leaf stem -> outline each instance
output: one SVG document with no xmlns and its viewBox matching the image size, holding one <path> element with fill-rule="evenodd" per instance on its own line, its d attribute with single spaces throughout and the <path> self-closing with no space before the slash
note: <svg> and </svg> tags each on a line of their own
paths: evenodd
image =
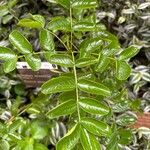
<svg viewBox="0 0 150 150">
<path fill-rule="evenodd" d="M 73 45 L 72 47 L 73 43 L 72 45 L 73 41 L 73 37 L 72 28 L 72 10 L 70 7 L 70 15 L 71 29 L 71 37 L 70 41 L 71 45 L 70 43 L 70 49 L 72 54 L 72 58 L 74 63 L 73 69 L 75 81 L 76 93 L 76 97 L 77 107 L 78 119 L 79 123 L 81 118 L 80 116 L 79 105 L 79 97 L 78 84 L 77 71 L 76 70 L 75 61 L 74 52 L 72 51 Z"/>
</svg>

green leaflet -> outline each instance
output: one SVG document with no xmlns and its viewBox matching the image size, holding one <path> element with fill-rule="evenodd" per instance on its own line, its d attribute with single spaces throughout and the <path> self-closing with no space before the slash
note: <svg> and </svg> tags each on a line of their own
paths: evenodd
<svg viewBox="0 0 150 150">
<path fill-rule="evenodd" d="M 118 80 L 125 80 L 130 76 L 131 70 L 130 66 L 124 61 L 116 61 L 116 76 Z"/>
<path fill-rule="evenodd" d="M 73 30 L 75 31 L 86 32 L 90 31 L 94 31 L 99 28 L 94 24 L 89 22 L 80 22 L 73 25 Z"/>
<path fill-rule="evenodd" d="M 73 67 L 74 65 L 74 63 L 71 58 L 68 54 L 55 54 L 51 55 L 51 57 L 49 58 L 49 62 L 53 64 L 55 64 L 66 67 Z"/>
<path fill-rule="evenodd" d="M 117 131 L 113 131 L 115 132 L 111 135 L 108 145 L 107 143 L 107 150 L 119 150 L 118 147 L 118 135 Z"/>
<path fill-rule="evenodd" d="M 131 46 L 127 48 L 120 54 L 119 58 L 120 60 L 124 60 L 134 57 L 139 51 L 139 49 L 133 46 Z"/>
<path fill-rule="evenodd" d="M 86 112 L 92 114 L 107 115 L 108 114 L 110 110 L 109 107 L 108 107 L 105 105 L 94 99 L 86 97 L 82 97 L 81 99 L 80 97 L 79 103 L 80 107 Z"/>
<path fill-rule="evenodd" d="M 86 9 L 93 8 L 97 7 L 98 3 L 97 5 L 97 0 L 71 0 L 71 7 L 77 9 Z"/>
<path fill-rule="evenodd" d="M 97 135 L 98 136 L 110 136 L 111 132 L 111 128 L 108 126 L 109 125 L 101 121 L 98 121 L 92 118 L 82 118 L 80 122 L 83 127 L 87 129 L 87 130 L 93 134 Z"/>
<path fill-rule="evenodd" d="M 70 91 L 75 89 L 75 83 L 74 78 L 66 76 L 61 76 L 63 77 L 59 77 L 51 79 L 43 84 L 42 87 L 42 92 L 45 94 L 57 93 L 58 92 Z"/>
<path fill-rule="evenodd" d="M 101 55 L 101 56 L 97 65 L 95 68 L 96 72 L 100 72 L 100 73 L 104 72 L 107 68 L 110 62 L 110 60 L 107 56 Z"/>
<path fill-rule="evenodd" d="M 26 18 L 19 20 L 19 21 L 17 25 L 24 27 L 33 28 L 42 28 L 42 26 L 40 22 L 36 21 L 33 20 L 28 18 Z"/>
<path fill-rule="evenodd" d="M 56 0 L 56 2 L 65 8 L 68 9 L 70 8 L 70 0 Z"/>
<path fill-rule="evenodd" d="M 55 44 L 53 38 L 51 34 L 48 30 L 44 29 L 42 30 L 41 30 L 39 34 L 40 44 L 43 49 L 48 51 L 52 51 L 52 53 L 55 49 Z"/>
<path fill-rule="evenodd" d="M 70 9 L 70 5 L 72 8 L 79 9 L 84 9 L 93 8 L 97 7 L 97 0 L 69 0 L 71 1 L 67 0 L 56 0 L 56 2 L 64 7 L 64 8 L 69 9 Z"/>
<path fill-rule="evenodd" d="M 12 71 L 16 68 L 16 64 L 18 59 L 16 55 L 16 58 L 11 59 L 3 63 L 3 68 L 5 73 L 8 73 Z"/>
<path fill-rule="evenodd" d="M 119 117 L 118 118 L 116 121 L 117 124 L 123 126 L 129 126 L 134 124 L 136 120 L 135 116 L 126 114 L 122 115 Z"/>
<path fill-rule="evenodd" d="M 0 149 L 3 150 L 10 150 L 10 146 L 8 142 L 5 140 L 1 140 L 0 143 Z"/>
<path fill-rule="evenodd" d="M 96 58 L 90 58 L 86 57 L 84 58 L 80 58 L 76 60 L 76 67 L 80 68 L 88 66 L 94 64 L 98 61 Z"/>
<path fill-rule="evenodd" d="M 110 96 L 111 92 L 110 92 L 109 88 L 108 88 L 102 84 L 101 84 L 97 82 L 92 81 L 85 79 L 81 79 L 78 81 L 78 85 L 79 89 L 85 92 L 87 92 L 93 94 L 105 96 Z"/>
<path fill-rule="evenodd" d="M 84 57 L 88 55 L 96 50 L 100 49 L 100 48 L 103 44 L 103 42 L 101 38 L 97 37 L 96 38 L 92 38 L 86 39 L 81 43 L 79 49 L 80 47 L 81 57 Z"/>
<path fill-rule="evenodd" d="M 42 126 L 41 123 L 42 122 L 36 121 L 34 123 L 33 121 L 30 127 L 30 131 L 33 139 L 38 139 L 38 140 L 42 139 L 47 135 L 48 131 L 46 126 Z"/>
<path fill-rule="evenodd" d="M 57 106 L 48 112 L 47 114 L 50 118 L 54 118 L 62 116 L 71 114 L 76 111 L 76 102 L 73 100 L 69 100 Z"/>
<path fill-rule="evenodd" d="M 23 140 L 18 141 L 17 146 L 17 150 L 34 150 L 34 140 L 31 138 L 26 138 Z"/>
<path fill-rule="evenodd" d="M 42 144 L 38 143 L 35 143 L 34 145 L 34 149 L 37 150 L 48 150 L 48 148 Z"/>
<path fill-rule="evenodd" d="M 48 24 L 47 28 L 50 30 L 54 30 L 55 31 L 59 30 L 64 31 L 71 31 L 71 25 L 69 19 L 62 17 L 56 17 L 52 19 Z"/>
<path fill-rule="evenodd" d="M 70 150 L 74 148 L 78 141 L 80 136 L 80 126 L 81 125 L 77 124 L 59 141 L 56 146 L 56 150 Z"/>
<path fill-rule="evenodd" d="M 60 103 L 64 102 L 70 99 L 75 100 L 76 98 L 76 92 L 74 91 L 66 91 L 68 92 L 64 92 L 59 95 L 59 99 Z"/>
<path fill-rule="evenodd" d="M 81 127 L 80 128 L 81 132 L 80 136 L 80 140 L 84 150 L 101 150 L 101 147 L 98 141 L 94 135 L 88 132 L 85 128 Z"/>
<path fill-rule="evenodd" d="M 41 61 L 38 55 L 28 54 L 27 55 L 26 53 L 25 58 L 28 64 L 31 68 L 33 71 L 38 71 L 40 69 L 41 65 Z"/>
<path fill-rule="evenodd" d="M 11 43 L 20 53 L 24 54 L 28 54 L 32 52 L 33 51 L 32 46 L 26 38 L 18 31 L 14 30 L 15 31 L 11 32 L 10 36 L 9 34 L 9 39 Z"/>
<path fill-rule="evenodd" d="M 16 58 L 17 57 L 14 52 L 10 49 L 5 47 L 0 47 L 0 59 L 4 61 L 5 61 Z"/>
<path fill-rule="evenodd" d="M 43 28 L 45 25 L 45 20 L 43 16 L 39 15 L 31 15 L 32 18 L 24 18 L 20 20 L 19 19 L 18 25 L 23 27 L 36 28 Z"/>
</svg>

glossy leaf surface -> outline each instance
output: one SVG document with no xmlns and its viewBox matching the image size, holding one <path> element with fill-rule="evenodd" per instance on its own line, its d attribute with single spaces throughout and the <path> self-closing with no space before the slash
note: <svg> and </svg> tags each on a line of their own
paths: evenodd
<svg viewBox="0 0 150 150">
<path fill-rule="evenodd" d="M 40 40 L 40 44 L 43 49 L 46 50 L 50 51 L 54 51 L 55 47 L 55 44 L 53 38 L 51 34 L 48 30 L 44 29 L 42 31 L 41 29 L 39 36 Z"/>
<path fill-rule="evenodd" d="M 128 59 L 134 57 L 139 51 L 139 49 L 133 46 L 129 46 L 131 47 L 126 48 L 120 55 L 119 59 L 122 60 Z"/>
<path fill-rule="evenodd" d="M 94 58 L 95 59 L 86 57 L 84 58 L 80 58 L 76 60 L 76 67 L 80 68 L 94 64 L 98 61 L 96 60 L 98 59 Z"/>
<path fill-rule="evenodd" d="M 42 92 L 45 94 L 55 93 L 59 92 L 70 91 L 74 89 L 75 89 L 75 83 L 74 78 L 65 76 L 61 76 L 63 77 L 59 77 L 51 79 L 43 84 L 42 87 Z"/>
<path fill-rule="evenodd" d="M 101 147 L 98 141 L 94 135 L 88 132 L 85 128 L 81 127 L 81 132 L 80 139 L 82 146 L 84 150 L 101 150 Z"/>
<path fill-rule="evenodd" d="M 17 57 L 14 52 L 10 49 L 5 47 L 0 47 L 0 59 L 4 61 L 5 61 L 16 58 Z"/>
<path fill-rule="evenodd" d="M 81 121 L 81 123 L 83 126 L 85 128 L 90 132 L 93 134 L 97 135 L 98 136 L 109 136 L 111 134 L 111 130 L 108 124 L 105 123 L 101 121 L 97 121 L 96 119 L 90 118 L 82 118 Z"/>
<path fill-rule="evenodd" d="M 80 126 L 81 125 L 77 124 L 69 131 L 68 132 L 57 144 L 56 146 L 56 150 L 70 150 L 74 148 L 78 141 L 80 136 Z"/>
<path fill-rule="evenodd" d="M 10 36 L 9 34 L 9 39 L 11 43 L 20 53 L 25 54 L 31 53 L 33 51 L 32 48 L 32 47 L 28 40 L 18 31 L 14 30 L 15 31 L 11 32 Z"/>
<path fill-rule="evenodd" d="M 73 67 L 74 65 L 74 64 L 70 56 L 66 54 L 55 54 L 51 55 L 51 56 L 49 60 L 50 63 L 55 64 L 66 67 Z"/>
<path fill-rule="evenodd" d="M 92 114 L 107 115 L 109 112 L 109 108 L 105 105 L 94 99 L 86 97 L 82 97 L 81 99 L 80 97 L 79 103 L 80 107 L 85 111 L 88 113 Z"/>
<path fill-rule="evenodd" d="M 27 55 L 26 53 L 25 58 L 28 64 L 31 68 L 33 71 L 38 71 L 40 69 L 41 65 L 41 61 L 38 55 L 28 54 Z"/>
<path fill-rule="evenodd" d="M 108 88 L 102 84 L 101 84 L 97 82 L 92 81 L 85 79 L 80 79 L 78 83 L 78 85 L 79 89 L 85 92 L 87 92 L 93 94 L 106 96 L 110 96 L 111 92 L 110 92 L 109 88 Z"/>
<path fill-rule="evenodd" d="M 76 111 L 76 104 L 74 100 L 69 100 L 67 101 L 63 103 L 62 103 L 54 108 L 48 112 L 48 116 L 51 118 L 54 118 L 62 116 L 71 114 Z"/>
<path fill-rule="evenodd" d="M 130 66 L 124 61 L 117 61 L 116 64 L 116 76 L 118 80 L 125 80 L 130 76 L 131 70 Z"/>
</svg>

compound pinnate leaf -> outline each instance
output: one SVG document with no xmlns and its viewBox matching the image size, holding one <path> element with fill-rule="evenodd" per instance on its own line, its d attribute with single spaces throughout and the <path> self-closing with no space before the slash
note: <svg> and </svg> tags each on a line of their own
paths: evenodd
<svg viewBox="0 0 150 150">
<path fill-rule="evenodd" d="M 81 127 L 80 126 L 81 131 L 80 138 L 81 143 L 84 150 L 101 150 L 101 147 L 98 141 L 94 135 L 88 132 L 85 128 Z"/>
<path fill-rule="evenodd" d="M 76 104 L 74 100 L 69 100 L 57 106 L 51 110 L 49 111 L 47 115 L 51 118 L 54 118 L 66 115 L 73 114 L 71 113 L 75 112 L 76 108 Z"/>
<path fill-rule="evenodd" d="M 123 61 L 116 61 L 116 76 L 118 80 L 125 80 L 130 76 L 131 70 L 131 69 L 127 62 Z"/>
<path fill-rule="evenodd" d="M 59 141 L 56 146 L 56 150 L 69 150 L 73 149 L 78 142 L 79 141 L 80 133 L 80 126 L 81 125 L 77 124 Z"/>
<path fill-rule="evenodd" d="M 53 52 L 55 48 L 55 46 L 53 38 L 51 34 L 48 30 L 44 29 L 42 30 L 41 30 L 39 35 L 40 41 L 41 46 L 44 50 L 51 51 Z"/>
<path fill-rule="evenodd" d="M 80 79 L 78 83 L 78 85 L 79 89 L 85 92 L 87 92 L 93 94 L 105 96 L 110 96 L 111 92 L 110 92 L 109 88 L 108 88 L 102 84 L 100 84 L 100 83 L 85 79 Z"/>
<path fill-rule="evenodd" d="M 18 31 L 14 30 L 15 31 L 11 32 L 10 36 L 9 34 L 9 39 L 12 44 L 20 53 L 24 54 L 28 54 L 32 52 L 33 51 L 32 46 L 26 38 Z"/>
<path fill-rule="evenodd" d="M 108 114 L 110 110 L 108 106 L 107 108 L 107 106 L 92 98 L 85 97 L 81 97 L 83 98 L 80 98 L 79 103 L 80 107 L 85 111 L 88 113 L 92 114 L 107 115 Z"/>
<path fill-rule="evenodd" d="M 83 127 L 87 129 L 87 130 L 93 134 L 97 135 L 98 136 L 110 136 L 111 132 L 111 129 L 108 124 L 105 123 L 101 121 L 97 121 L 96 119 L 90 118 L 82 118 L 80 122 Z"/>
<path fill-rule="evenodd" d="M 61 76 L 63 77 L 59 77 L 51 79 L 43 84 L 42 87 L 42 92 L 45 94 L 57 93 L 58 92 L 70 91 L 75 89 L 75 82 L 74 78 L 66 76 Z"/>
</svg>

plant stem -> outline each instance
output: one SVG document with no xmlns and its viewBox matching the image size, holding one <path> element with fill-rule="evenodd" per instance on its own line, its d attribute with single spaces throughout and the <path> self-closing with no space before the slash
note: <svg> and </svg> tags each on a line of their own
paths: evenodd
<svg viewBox="0 0 150 150">
<path fill-rule="evenodd" d="M 75 81 L 76 95 L 77 110 L 78 116 L 78 120 L 80 123 L 80 117 L 81 119 L 80 115 L 79 106 L 79 93 L 77 83 L 78 85 L 77 71 L 76 72 L 75 59 L 74 54 L 72 48 L 74 47 L 72 46 L 73 40 L 72 25 L 72 10 L 70 7 L 70 15 L 71 29 L 71 37 L 70 42 L 71 40 L 70 44 L 71 42 L 70 47 L 70 49 L 72 54 L 72 58 L 74 63 L 73 69 Z"/>
</svg>

